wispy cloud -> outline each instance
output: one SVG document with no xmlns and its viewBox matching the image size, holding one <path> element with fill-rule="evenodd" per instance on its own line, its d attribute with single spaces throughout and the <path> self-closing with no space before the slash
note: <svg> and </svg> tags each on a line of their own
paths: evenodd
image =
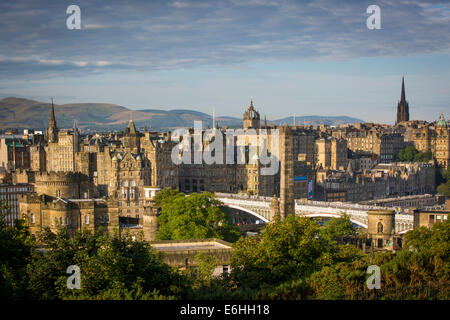
<svg viewBox="0 0 450 320">
<path fill-rule="evenodd" d="M 82 30 L 67 30 L 65 21 L 67 17 L 65 3 L 46 0 L 37 2 L 29 0 L 3 1 L 0 5 L 0 54 L 8 59 L 0 58 L 0 73 L 9 77 L 28 77 L 32 75 L 52 75 L 68 72 L 96 73 L 111 70 L 156 70 L 203 65 L 228 64 L 265 60 L 341 60 L 363 57 L 417 55 L 436 53 L 450 53 L 450 5 L 444 1 L 413 1 L 381 0 L 377 2 L 381 8 L 382 30 L 367 30 L 366 25 L 368 1 L 306 1 L 296 2 L 284 0 L 171 1 L 138 1 L 131 3 L 115 0 L 81 4 Z"/>
</svg>

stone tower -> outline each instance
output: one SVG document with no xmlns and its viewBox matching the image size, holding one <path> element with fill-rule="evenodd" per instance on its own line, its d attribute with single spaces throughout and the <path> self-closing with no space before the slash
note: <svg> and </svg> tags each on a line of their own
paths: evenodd
<svg viewBox="0 0 450 320">
<path fill-rule="evenodd" d="M 56 123 L 55 115 L 54 110 L 53 97 L 52 99 L 50 117 L 49 121 L 49 125 L 47 129 L 47 138 L 49 143 L 54 143 L 58 142 L 58 129 Z"/>
<path fill-rule="evenodd" d="M 407 101 L 406 100 L 405 91 L 404 78 L 402 78 L 402 83 L 401 98 L 399 102 L 398 101 L 397 111 L 397 115 L 396 124 L 397 124 L 403 121 L 409 121 L 409 105 Z"/>
<path fill-rule="evenodd" d="M 295 215 L 294 183 L 294 173 L 293 150 L 293 141 L 292 132 L 288 125 L 279 127 L 279 141 L 280 175 L 280 214 L 282 219 L 286 218 L 289 215 Z"/>
<path fill-rule="evenodd" d="M 376 250 L 393 249 L 394 245 L 395 221 L 395 210 L 379 209 L 375 210 L 368 210 L 368 236 L 371 240 L 373 249 Z"/>
<path fill-rule="evenodd" d="M 125 148 L 129 149 L 133 152 L 138 153 L 140 150 L 140 136 L 138 131 L 137 131 L 133 121 L 134 120 L 130 120 L 125 132 L 123 139 L 123 144 Z"/>
<path fill-rule="evenodd" d="M 270 220 L 271 222 L 275 222 L 280 219 L 280 211 L 279 202 L 278 198 L 274 195 L 271 202 L 270 207 Z"/>
<path fill-rule="evenodd" d="M 149 241 L 151 241 L 156 240 L 156 236 L 158 229 L 157 216 L 158 218 L 158 209 L 155 204 L 153 200 L 150 200 L 148 206 L 144 207 L 144 208 L 143 222 L 144 240 Z"/>
<path fill-rule="evenodd" d="M 250 128 L 257 129 L 261 128 L 260 127 L 260 115 L 255 109 L 253 105 L 253 101 L 251 99 L 251 103 L 249 107 L 245 112 L 243 118 L 243 129 L 246 130 Z"/>
<path fill-rule="evenodd" d="M 436 148 L 435 157 L 437 162 L 439 166 L 445 169 L 449 168 L 450 158 L 450 131 L 446 122 L 443 114 L 442 113 L 436 125 Z"/>
</svg>

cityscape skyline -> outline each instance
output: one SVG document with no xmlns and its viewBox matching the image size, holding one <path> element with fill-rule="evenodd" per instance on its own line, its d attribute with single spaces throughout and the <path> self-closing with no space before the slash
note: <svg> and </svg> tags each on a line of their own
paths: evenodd
<svg viewBox="0 0 450 320">
<path fill-rule="evenodd" d="M 214 108 L 217 114 L 238 117 L 250 99 L 270 120 L 295 115 L 316 115 L 355 116 L 365 121 L 392 124 L 395 120 L 395 107 L 400 98 L 401 77 L 405 77 L 406 95 L 411 107 L 411 119 L 434 121 L 448 110 L 450 70 L 449 35 L 450 5 L 437 1 L 379 1 L 375 3 L 346 1 L 337 3 L 321 1 L 299 3 L 260 0 L 246 1 L 233 0 L 220 2 L 204 1 L 137 2 L 132 5 L 115 1 L 99 2 L 94 5 L 80 1 L 81 30 L 69 30 L 66 25 L 68 4 L 43 1 L 38 4 L 30 1 L 4 2 L 0 5 L 0 20 L 2 24 L 0 64 L 0 98 L 13 96 L 45 101 L 54 96 L 56 103 L 113 103 L 135 109 L 191 109 L 210 114 Z M 366 27 L 367 7 L 372 4 L 379 5 L 381 12 L 381 30 L 371 30 Z"/>
</svg>

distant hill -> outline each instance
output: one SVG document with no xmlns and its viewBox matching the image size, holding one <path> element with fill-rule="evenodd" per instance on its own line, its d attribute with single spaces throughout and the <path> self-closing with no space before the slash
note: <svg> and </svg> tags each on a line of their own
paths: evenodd
<svg viewBox="0 0 450 320">
<path fill-rule="evenodd" d="M 55 105 L 55 114 L 58 127 L 63 128 L 72 127 L 75 119 L 77 122 L 77 126 L 84 129 L 99 130 L 122 130 L 130 119 L 133 119 L 137 127 L 147 126 L 152 130 L 165 130 L 180 127 L 192 127 L 194 120 L 202 121 L 204 127 L 213 125 L 211 115 L 196 111 L 179 109 L 169 110 L 148 109 L 140 110 L 132 110 L 122 106 L 112 104 L 92 103 L 73 104 Z M 50 108 L 51 104 L 27 99 L 10 97 L 0 100 L 0 129 L 16 128 L 21 129 L 45 129 L 48 125 Z M 339 117 L 306 116 L 296 118 L 296 124 L 311 124 L 315 125 L 320 124 L 338 125 L 344 123 L 364 122 L 362 120 L 343 116 Z M 220 126 L 237 127 L 242 127 L 242 119 L 228 116 L 217 116 L 216 120 Z M 268 122 L 270 124 L 293 124 L 293 116 Z"/>
<path fill-rule="evenodd" d="M 296 116 L 295 121 L 295 125 L 321 125 L 321 124 L 333 126 L 339 126 L 340 124 L 355 123 L 360 123 L 365 121 L 360 119 L 346 116 L 317 116 L 313 115 L 311 116 Z M 292 115 L 291 117 L 287 117 L 279 120 L 271 121 L 271 123 L 279 125 L 284 124 L 294 125 L 294 118 Z"/>
</svg>

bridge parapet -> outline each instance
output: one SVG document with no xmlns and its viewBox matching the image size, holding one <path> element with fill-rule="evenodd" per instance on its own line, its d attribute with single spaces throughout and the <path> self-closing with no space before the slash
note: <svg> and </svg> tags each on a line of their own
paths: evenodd
<svg viewBox="0 0 450 320">
<path fill-rule="evenodd" d="M 330 217 L 335 216 L 339 216 L 345 213 L 355 222 L 362 226 L 367 226 L 368 222 L 368 210 L 379 209 L 379 207 L 366 205 L 335 203 L 315 201 L 309 201 L 305 204 L 296 199 L 295 206 L 295 214 L 301 216 L 319 216 L 321 215 Z M 239 208 L 250 213 L 260 217 L 267 222 L 270 220 L 270 205 L 272 198 L 266 197 L 250 196 L 246 196 L 230 194 L 221 194 L 217 194 L 220 201 L 235 208 Z M 396 213 L 395 218 L 395 233 L 404 232 L 413 228 L 413 214 L 408 214 Z"/>
</svg>

